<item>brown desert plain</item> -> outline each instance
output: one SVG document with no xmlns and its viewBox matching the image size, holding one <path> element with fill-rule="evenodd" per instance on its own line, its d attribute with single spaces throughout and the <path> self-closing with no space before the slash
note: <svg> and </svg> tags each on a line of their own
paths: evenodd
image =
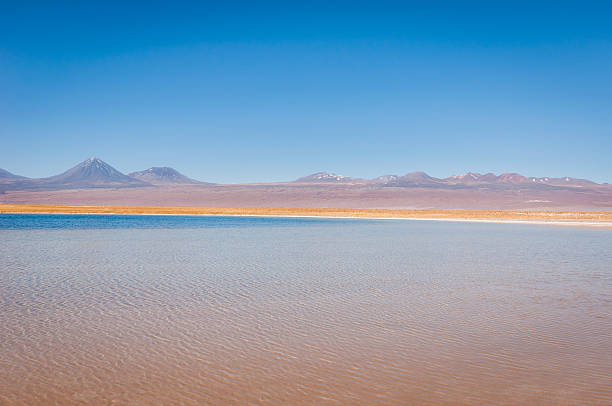
<svg viewBox="0 0 612 406">
<path fill-rule="evenodd" d="M 7 191 L 0 195 L 0 204 L 46 204 L 147 206 L 264 207 L 327 208 L 390 209 L 461 209 L 484 210 L 567 210 L 600 211 L 612 210 L 612 188 L 597 190 L 523 190 L 519 189 L 497 190 L 471 188 L 467 189 L 441 189 L 418 187 L 385 187 L 365 185 L 278 184 L 212 185 L 188 185 L 123 188 L 94 188 L 30 191 Z"/>
</svg>

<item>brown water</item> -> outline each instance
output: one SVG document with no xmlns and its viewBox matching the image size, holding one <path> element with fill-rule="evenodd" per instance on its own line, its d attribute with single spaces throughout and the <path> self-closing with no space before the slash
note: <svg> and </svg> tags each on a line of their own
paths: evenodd
<svg viewBox="0 0 612 406">
<path fill-rule="evenodd" d="M 133 217 L 105 216 L 4 216 L 0 218 L 0 405 L 114 405 L 290 404 L 535 405 L 612 405 L 612 231 L 544 226 L 399 221 Z"/>
</svg>

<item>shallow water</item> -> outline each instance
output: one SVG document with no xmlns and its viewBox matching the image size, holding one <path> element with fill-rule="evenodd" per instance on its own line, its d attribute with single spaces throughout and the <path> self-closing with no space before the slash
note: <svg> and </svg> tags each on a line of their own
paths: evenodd
<svg viewBox="0 0 612 406">
<path fill-rule="evenodd" d="M 612 231 L 549 226 L 386 220 L 299 219 L 219 217 L 13 215 L 0 215 L 0 405 L 36 405 L 367 404 L 608 405 L 612 403 Z"/>
</svg>

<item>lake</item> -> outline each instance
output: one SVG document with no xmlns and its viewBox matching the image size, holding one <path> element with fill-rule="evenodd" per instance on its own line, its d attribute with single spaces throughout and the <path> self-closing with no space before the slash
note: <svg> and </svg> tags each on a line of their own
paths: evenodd
<svg viewBox="0 0 612 406">
<path fill-rule="evenodd" d="M 204 404 L 293 405 L 335 404 L 488 405 L 612 405 L 612 230 L 541 225 L 389 220 L 231 217 L 74 215 L 0 215 L 0 405 L 200 405 Z"/>
</svg>

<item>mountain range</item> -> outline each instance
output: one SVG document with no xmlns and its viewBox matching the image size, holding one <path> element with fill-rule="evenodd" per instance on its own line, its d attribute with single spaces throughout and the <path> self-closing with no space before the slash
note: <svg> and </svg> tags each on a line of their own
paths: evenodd
<svg viewBox="0 0 612 406">
<path fill-rule="evenodd" d="M 444 178 L 434 178 L 423 172 L 414 172 L 403 175 L 386 175 L 373 179 L 353 178 L 337 174 L 325 172 L 320 172 L 301 178 L 294 181 L 300 183 L 335 183 L 358 184 L 377 184 L 385 186 L 408 187 L 438 187 L 442 188 L 463 187 L 513 187 L 526 187 L 531 188 L 536 187 L 577 187 L 602 186 L 607 184 L 600 185 L 590 180 L 567 177 L 562 178 L 540 177 L 528 177 L 515 173 L 505 173 L 498 175 L 491 173 L 483 174 L 470 172 L 466 174 Z"/>
<path fill-rule="evenodd" d="M 169 167 L 154 167 L 141 171 L 124 174 L 98 158 L 91 158 L 62 173 L 45 178 L 31 179 L 0 169 L 0 203 L 101 205 L 272 207 L 383 208 L 485 209 L 592 210 L 612 210 L 612 185 L 596 183 L 586 179 L 541 177 L 528 177 L 515 173 L 491 174 L 468 173 L 444 178 L 433 177 L 423 172 L 414 172 L 402 175 L 390 174 L 371 179 L 363 179 L 326 172 L 319 172 L 294 180 L 284 182 L 241 184 L 212 184 L 192 179 Z"/>
<path fill-rule="evenodd" d="M 0 191 L 13 190 L 51 190 L 74 189 L 103 188 L 120 188 L 147 187 L 163 185 L 203 184 L 183 175 L 174 169 L 166 167 L 153 167 L 143 171 L 130 173 L 129 175 L 123 174 L 101 159 L 92 157 L 80 163 L 74 167 L 60 174 L 50 177 L 33 179 L 15 175 L 0 168 Z"/>
<path fill-rule="evenodd" d="M 214 185 L 192 179 L 169 167 L 154 167 L 141 171 L 123 174 L 101 159 L 92 157 L 80 163 L 74 167 L 60 174 L 45 178 L 31 179 L 0 169 L 0 191 L 17 190 L 52 190 L 73 189 L 154 187 L 178 185 Z M 286 183 L 328 185 L 332 184 L 353 185 L 365 185 L 389 187 L 410 187 L 451 189 L 462 188 L 515 189 L 519 188 L 536 189 L 564 188 L 579 189 L 594 187 L 609 187 L 608 183 L 601 185 L 586 179 L 541 177 L 528 177 L 515 173 L 505 173 L 498 175 L 491 173 L 483 174 L 470 172 L 466 174 L 444 178 L 432 177 L 423 172 L 414 172 L 403 175 L 386 175 L 371 179 L 355 178 L 328 172 L 319 172 Z"/>
</svg>

